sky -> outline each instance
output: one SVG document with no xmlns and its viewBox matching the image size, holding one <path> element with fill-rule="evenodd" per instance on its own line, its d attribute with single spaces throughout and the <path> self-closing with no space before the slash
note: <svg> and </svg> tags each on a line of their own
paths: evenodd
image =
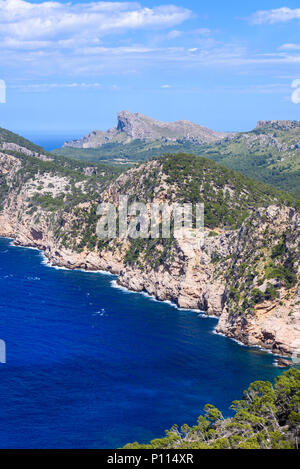
<svg viewBox="0 0 300 469">
<path fill-rule="evenodd" d="M 300 2 L 285 0 L 220 1 L 184 0 L 143 0 L 139 2 L 121 1 L 47 1 L 0 0 L 0 126 L 22 134 L 64 134 L 75 137 L 95 129 L 106 129 L 116 125 L 116 113 L 124 109 L 145 114 L 164 121 L 186 119 L 220 131 L 250 130 L 255 127 L 257 120 L 268 119 L 300 119 Z"/>
</svg>

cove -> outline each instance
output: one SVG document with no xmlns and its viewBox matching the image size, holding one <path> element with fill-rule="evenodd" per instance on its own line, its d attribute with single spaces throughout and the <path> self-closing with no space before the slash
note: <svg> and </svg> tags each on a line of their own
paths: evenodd
<svg viewBox="0 0 300 469">
<path fill-rule="evenodd" d="M 196 312 L 179 310 L 167 303 L 157 302 L 142 294 L 123 291 L 112 286 L 114 277 L 106 274 L 50 268 L 45 264 L 40 251 L 11 246 L 9 239 L 0 239 L 0 338 L 6 342 L 7 364 L 0 364 L 0 448 L 116 448 L 133 441 L 146 442 L 153 438 L 163 436 L 164 430 L 175 424 L 193 424 L 207 402 L 216 405 L 226 416 L 230 415 L 230 401 L 240 398 L 243 390 L 256 379 L 273 380 L 281 371 L 274 366 L 274 356 L 257 349 L 247 348 L 227 338 L 213 334 L 217 319 L 204 317 Z"/>
</svg>

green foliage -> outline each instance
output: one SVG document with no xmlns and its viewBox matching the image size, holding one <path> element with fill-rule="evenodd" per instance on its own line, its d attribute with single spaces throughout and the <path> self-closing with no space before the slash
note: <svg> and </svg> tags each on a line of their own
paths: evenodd
<svg viewBox="0 0 300 469">
<path fill-rule="evenodd" d="M 297 277 L 290 266 L 286 267 L 281 265 L 271 265 L 266 269 L 265 278 L 268 279 L 275 279 L 279 281 L 281 280 L 287 288 L 289 288 L 295 285 L 297 281 Z"/>
<path fill-rule="evenodd" d="M 212 230 L 210 231 L 209 232 L 208 237 L 213 237 L 218 236 L 218 233 Z"/>
<path fill-rule="evenodd" d="M 137 139 L 127 144 L 119 143 L 111 143 L 105 144 L 98 148 L 90 148 L 86 149 L 80 148 L 64 147 L 50 152 L 53 154 L 82 161 L 101 163 L 105 162 L 119 164 L 129 164 L 148 160 L 154 158 L 160 157 L 163 153 L 201 153 L 202 145 L 186 141 L 168 142 L 163 142 L 159 140 L 149 142 Z"/>
<path fill-rule="evenodd" d="M 224 419 L 221 412 L 212 405 L 206 405 L 204 409 L 205 415 L 198 418 L 196 425 L 191 427 L 185 424 L 179 430 L 177 426 L 173 426 L 171 430 L 167 431 L 164 438 L 152 440 L 149 444 L 140 445 L 136 442 L 125 446 L 125 449 L 169 449 L 173 448 L 180 449 L 297 449 L 300 432 L 300 371 L 296 369 L 290 369 L 277 378 L 273 386 L 270 382 L 258 381 L 252 383 L 244 393 L 242 400 L 233 402 L 231 407 L 235 413 L 232 417 Z"/>
<path fill-rule="evenodd" d="M 34 152 L 41 154 L 45 154 L 45 151 L 39 146 L 34 144 L 30 141 L 20 136 L 19 135 L 2 128 L 0 128 L 0 142 L 13 143 L 20 146 L 28 149 Z"/>
<path fill-rule="evenodd" d="M 166 142 L 161 140 L 151 141 L 136 140 L 128 144 L 118 143 L 110 143 L 95 149 L 86 149 L 66 147 L 56 150 L 55 154 L 86 161 L 101 162 L 129 163 L 148 160 L 152 158 L 156 158 L 165 153 L 175 154 L 182 153 L 191 153 L 211 159 L 231 169 L 238 171 L 244 175 L 255 179 L 291 193 L 300 199 L 300 151 L 298 147 L 299 135 L 299 126 L 289 129 L 280 129 L 276 131 L 268 126 L 245 133 L 239 133 L 232 137 L 214 143 L 203 145 L 183 139 L 179 139 L 175 142 Z M 274 145 L 274 138 L 278 141 L 278 145 Z"/>
<path fill-rule="evenodd" d="M 252 300 L 254 304 L 259 303 L 264 301 L 268 301 L 273 300 L 279 296 L 279 294 L 277 290 L 272 284 L 268 284 L 267 287 L 264 292 L 257 288 L 254 288 L 251 292 L 251 300 Z"/>
<path fill-rule="evenodd" d="M 271 258 L 274 259 L 283 255 L 285 251 L 286 247 L 285 246 L 285 241 L 283 238 L 277 245 L 273 247 L 271 255 Z"/>
<path fill-rule="evenodd" d="M 256 129 L 250 132 L 237 134 L 234 138 L 230 138 L 219 142 L 203 146 L 199 154 L 207 157 L 227 167 L 240 172 L 245 175 L 269 184 L 273 186 L 292 193 L 295 197 L 300 198 L 300 152 L 297 144 L 299 140 L 299 125 L 293 129 L 282 129 L 275 132 L 273 128 L 267 127 Z M 278 145 L 274 144 L 274 139 L 278 140 Z M 294 148 L 289 150 L 289 146 Z"/>
<path fill-rule="evenodd" d="M 147 265 L 154 269 L 158 267 L 163 264 L 167 264 L 168 262 L 172 261 L 172 257 L 171 253 L 173 248 L 175 245 L 175 240 L 171 237 L 172 238 L 160 239 L 142 239 L 144 238 L 132 239 L 130 241 L 130 245 L 125 255 L 124 261 L 125 265 L 136 265 L 143 270 L 146 265 Z"/>
<path fill-rule="evenodd" d="M 40 195 L 37 193 L 31 198 L 32 202 L 37 204 L 41 206 L 44 210 L 49 211 L 55 211 L 53 210 L 63 209 L 64 205 L 64 201 L 63 197 L 59 197 L 55 198 L 50 195 L 52 194 L 46 194 Z"/>
<path fill-rule="evenodd" d="M 209 228 L 219 227 L 233 229 L 238 228 L 245 219 L 255 207 L 262 207 L 275 203 L 279 204 L 284 203 L 288 204 L 292 203 L 292 198 L 284 193 L 259 182 L 246 178 L 240 174 L 216 164 L 208 159 L 186 154 L 169 154 L 158 159 L 162 163 L 163 171 L 167 176 L 166 182 L 172 187 L 172 197 L 181 203 L 204 203 L 205 226 Z M 232 196 L 228 196 L 228 189 L 230 189 Z"/>
</svg>

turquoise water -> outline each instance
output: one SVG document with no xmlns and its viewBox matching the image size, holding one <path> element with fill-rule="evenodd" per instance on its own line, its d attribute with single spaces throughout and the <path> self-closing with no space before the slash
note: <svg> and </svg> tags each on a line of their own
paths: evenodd
<svg viewBox="0 0 300 469">
<path fill-rule="evenodd" d="M 214 334 L 216 319 L 203 317 L 195 312 L 178 310 L 170 304 L 159 302 L 141 294 L 125 292 L 112 286 L 113 276 L 96 273 L 55 269 L 45 265 L 40 251 L 10 246 L 10 240 L 0 238 L 0 338 L 5 340 L 7 349 L 7 364 L 0 364 L 0 448 L 114 448 L 136 440 L 141 442 L 163 435 L 164 430 L 174 424 L 193 423 L 206 403 L 213 403 L 229 416 L 231 400 L 238 398 L 251 381 L 258 379 L 272 380 L 281 372 L 273 364 L 273 356 L 256 349 L 250 349 L 224 337 Z"/>
</svg>

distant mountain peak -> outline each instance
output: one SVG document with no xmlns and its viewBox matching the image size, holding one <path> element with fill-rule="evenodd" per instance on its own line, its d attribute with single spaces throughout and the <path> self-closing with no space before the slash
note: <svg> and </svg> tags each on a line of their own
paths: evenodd
<svg viewBox="0 0 300 469">
<path fill-rule="evenodd" d="M 180 140 L 191 141 L 200 144 L 212 143 L 227 136 L 228 134 L 214 131 L 198 124 L 193 123 L 187 120 L 181 120 L 174 122 L 163 122 L 139 113 L 132 113 L 124 109 L 117 114 L 117 126 L 105 131 L 96 130 L 81 139 L 65 143 L 64 146 L 83 148 L 96 148 L 108 143 L 122 143 L 126 144 L 136 140 L 157 140 L 173 142 Z"/>
</svg>

